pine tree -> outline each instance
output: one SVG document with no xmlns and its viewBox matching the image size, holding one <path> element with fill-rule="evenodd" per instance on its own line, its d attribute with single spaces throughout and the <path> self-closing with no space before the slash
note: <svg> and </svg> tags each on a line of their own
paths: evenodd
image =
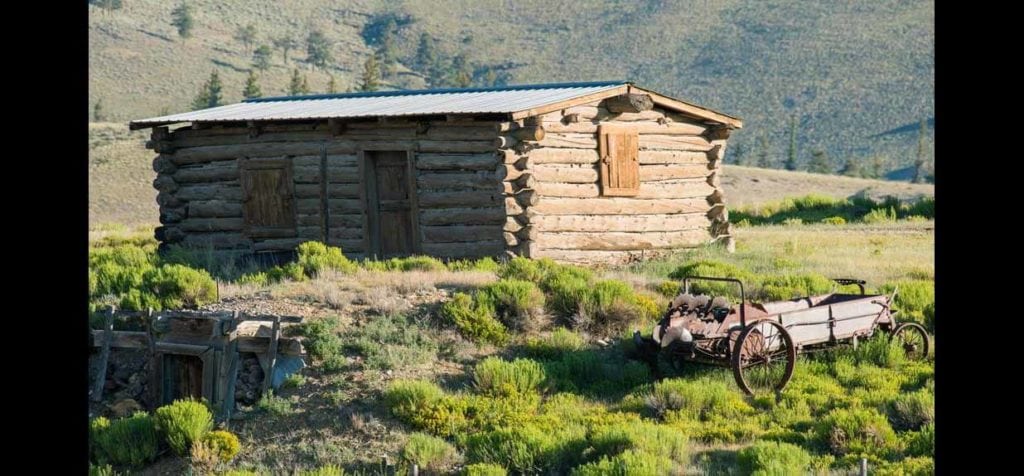
<svg viewBox="0 0 1024 476">
<path fill-rule="evenodd" d="M 360 91 L 378 91 L 380 84 L 380 76 L 379 65 L 375 54 L 371 54 L 364 64 L 364 70 L 362 74 L 362 81 L 360 87 Z"/>
<path fill-rule="evenodd" d="M 871 158 L 870 163 L 871 167 L 864 175 L 869 178 L 883 178 L 886 173 L 887 165 L 887 158 L 881 155 L 876 155 Z"/>
<path fill-rule="evenodd" d="M 270 66 L 272 51 L 270 47 L 266 45 L 261 45 L 253 51 L 252 66 L 261 71 L 266 71 Z"/>
<path fill-rule="evenodd" d="M 393 17 L 385 25 L 380 42 L 380 46 L 377 52 L 381 59 L 381 68 L 383 77 L 389 78 L 393 78 L 397 71 L 397 53 L 393 36 L 395 30 L 397 30 L 397 25 Z"/>
<path fill-rule="evenodd" d="M 243 44 L 245 53 L 250 53 L 252 50 L 252 46 L 256 40 L 257 33 L 256 28 L 252 23 L 240 28 L 236 31 L 234 38 Z"/>
<path fill-rule="evenodd" d="M 496 84 L 498 78 L 497 74 L 493 68 L 488 68 L 483 78 L 483 85 L 487 87 L 494 87 Z"/>
<path fill-rule="evenodd" d="M 337 93 L 337 86 L 335 78 L 333 75 L 329 75 L 329 81 L 327 85 L 327 90 L 325 91 L 329 94 L 332 94 Z"/>
<path fill-rule="evenodd" d="M 756 166 L 762 168 L 772 168 L 772 164 L 770 158 L 770 153 L 768 141 L 764 135 L 758 136 L 758 148 Z"/>
<path fill-rule="evenodd" d="M 798 169 L 797 158 L 797 120 L 795 112 L 791 117 L 790 126 L 790 140 L 787 158 L 785 165 L 786 170 L 794 171 Z"/>
<path fill-rule="evenodd" d="M 927 124 L 925 119 L 921 119 L 920 124 L 918 143 L 917 154 L 914 164 L 915 168 L 913 180 L 914 183 L 923 183 L 925 176 L 925 172 L 924 167 L 926 163 L 926 148 Z"/>
<path fill-rule="evenodd" d="M 749 165 L 747 158 L 746 149 L 742 143 L 735 144 L 735 146 L 730 156 L 733 158 L 736 165 L 747 166 Z"/>
<path fill-rule="evenodd" d="M 312 30 L 307 38 L 307 60 L 315 66 L 321 68 L 326 68 L 328 64 L 332 62 L 333 58 L 330 50 L 331 46 L 330 42 L 321 30 Z"/>
<path fill-rule="evenodd" d="M 293 73 L 289 85 L 289 95 L 297 95 L 308 94 L 309 91 L 305 76 L 300 76 L 298 68 L 293 69 Z"/>
<path fill-rule="evenodd" d="M 429 76 L 429 69 L 435 65 L 437 61 L 437 55 L 434 40 L 429 33 L 423 32 L 420 37 L 417 49 L 413 63 L 415 67 L 425 74 Z"/>
<path fill-rule="evenodd" d="M 191 7 L 183 1 L 181 4 L 172 11 L 172 20 L 171 24 L 177 28 L 179 36 L 185 39 L 191 37 L 191 33 L 194 25 L 194 21 L 192 16 Z"/>
<path fill-rule="evenodd" d="M 274 39 L 273 42 L 274 47 L 279 49 L 282 53 L 283 62 L 287 65 L 288 59 L 288 55 L 291 50 L 298 47 L 298 43 L 289 33 L 282 36 Z"/>
<path fill-rule="evenodd" d="M 449 86 L 450 84 L 449 80 L 451 76 L 449 72 L 451 69 L 450 63 L 443 58 L 437 57 L 433 65 L 427 68 L 427 82 L 429 87 L 434 88 Z"/>
<path fill-rule="evenodd" d="M 192 104 L 193 111 L 194 110 L 216 107 L 222 105 L 222 84 L 215 69 L 194 100 Z"/>
<path fill-rule="evenodd" d="M 106 120 L 106 115 L 103 106 L 102 99 L 98 99 L 94 106 L 93 111 L 93 121 L 98 122 L 102 122 Z"/>
<path fill-rule="evenodd" d="M 448 82 L 455 87 L 467 87 L 471 85 L 472 81 L 472 71 L 470 66 L 463 55 L 459 54 L 454 57 L 452 61 L 451 72 L 451 78 Z"/>
<path fill-rule="evenodd" d="M 839 172 L 843 175 L 853 177 L 861 177 L 863 174 L 859 161 L 851 157 L 846 160 L 843 167 Z"/>
<path fill-rule="evenodd" d="M 261 89 L 258 83 L 258 79 L 254 71 L 250 70 L 247 77 L 245 86 L 242 95 L 246 98 L 255 98 L 262 97 Z"/>
<path fill-rule="evenodd" d="M 808 169 L 811 173 L 828 174 L 833 174 L 833 168 L 830 159 L 826 151 L 822 150 L 816 150 L 812 152 L 812 157 Z"/>
</svg>

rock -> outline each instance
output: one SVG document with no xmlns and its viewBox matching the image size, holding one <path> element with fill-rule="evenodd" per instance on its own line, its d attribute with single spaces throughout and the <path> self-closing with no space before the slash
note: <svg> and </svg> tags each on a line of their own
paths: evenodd
<svg viewBox="0 0 1024 476">
<path fill-rule="evenodd" d="M 143 407 L 136 401 L 129 398 L 119 400 L 110 406 L 109 409 L 113 418 L 120 418 L 129 416 L 138 411 L 144 411 Z"/>
</svg>

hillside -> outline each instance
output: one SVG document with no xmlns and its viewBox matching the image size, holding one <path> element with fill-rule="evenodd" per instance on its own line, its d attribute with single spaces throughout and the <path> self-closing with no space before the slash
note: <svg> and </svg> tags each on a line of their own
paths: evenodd
<svg viewBox="0 0 1024 476">
<path fill-rule="evenodd" d="M 669 2 L 657 0 L 629 3 L 593 0 L 571 2 L 458 0 L 443 2 L 362 0 L 297 0 L 283 5 L 266 0 L 191 0 L 195 24 L 192 38 L 183 41 L 170 23 L 175 2 L 132 0 L 121 10 L 107 13 L 93 6 L 90 22 L 90 105 L 100 100 L 106 120 L 120 121 L 185 110 L 203 82 L 215 68 L 222 77 L 226 102 L 238 102 L 252 55 L 233 36 L 239 28 L 252 22 L 257 32 L 257 45 L 290 32 L 300 43 L 286 63 L 276 49 L 269 70 L 260 74 L 264 95 L 285 93 L 292 68 L 303 70 L 313 91 L 325 91 L 329 73 L 335 76 L 340 91 L 357 86 L 363 66 L 388 18 L 396 20 L 395 50 L 400 63 L 394 76 L 387 79 L 388 87 L 423 88 L 423 71 L 411 71 L 419 37 L 425 31 L 435 38 L 442 58 L 464 55 L 479 85 L 491 70 L 500 81 L 519 83 L 627 78 L 654 89 L 744 118 L 747 126 L 734 136 L 728 161 L 747 161 L 767 147 L 770 161 L 777 167 L 787 155 L 789 117 L 798 118 L 798 158 L 805 164 L 816 149 L 826 150 L 837 168 L 848 158 L 882 158 L 888 171 L 912 164 L 917 144 L 916 121 L 933 116 L 934 66 L 934 3 L 925 1 L 896 1 L 838 4 L 811 2 Z M 304 38 L 314 29 L 321 29 L 330 41 L 333 61 L 325 71 L 311 69 L 306 60 Z"/>
<path fill-rule="evenodd" d="M 155 224 L 158 216 L 157 192 L 151 185 L 156 176 L 150 167 L 155 153 L 143 147 L 149 132 L 145 130 L 130 132 L 124 124 L 112 123 L 91 123 L 90 128 L 89 196 L 90 226 L 95 227 L 99 225 L 120 224 L 129 226 Z M 890 195 L 905 199 L 934 195 L 934 185 L 886 181 L 726 165 L 722 180 L 727 202 L 731 207 L 754 205 L 787 197 L 815 194 L 844 198 L 862 191 L 874 199 Z"/>
</svg>

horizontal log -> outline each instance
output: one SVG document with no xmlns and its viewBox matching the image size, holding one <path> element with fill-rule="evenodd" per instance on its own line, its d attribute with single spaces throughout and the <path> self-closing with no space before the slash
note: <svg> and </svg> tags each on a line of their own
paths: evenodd
<svg viewBox="0 0 1024 476">
<path fill-rule="evenodd" d="M 424 172 L 417 176 L 417 186 L 420 191 L 429 190 L 462 189 L 485 190 L 496 190 L 500 186 L 501 178 L 500 180 L 492 170 L 488 172 L 471 172 L 437 173 Z"/>
<path fill-rule="evenodd" d="M 112 331 L 110 347 L 124 349 L 149 349 L 148 333 L 136 331 Z M 238 352 L 263 354 L 269 352 L 270 346 L 270 338 L 257 336 L 237 336 Z M 301 339 L 292 337 L 281 337 L 278 342 L 278 354 L 283 355 L 301 356 L 304 351 L 301 343 Z M 104 330 L 92 330 L 93 342 L 93 347 L 102 347 L 106 342 L 106 335 Z M 172 347 L 161 342 L 159 350 L 164 351 L 174 351 Z M 189 351 L 198 350 L 206 350 L 205 346 L 185 349 Z"/>
<path fill-rule="evenodd" d="M 160 207 L 159 218 L 160 223 L 165 224 L 178 223 L 186 217 L 187 213 L 186 206 L 172 208 L 168 207 Z"/>
<path fill-rule="evenodd" d="M 364 207 L 361 199 L 330 198 L 328 201 L 328 209 L 332 218 L 335 214 L 362 214 Z M 320 199 L 316 198 L 311 199 L 307 198 L 295 199 L 297 214 L 313 215 L 317 215 L 321 213 L 322 207 Z"/>
<path fill-rule="evenodd" d="M 597 143 L 596 134 L 591 133 L 587 134 L 569 133 L 548 133 L 543 140 L 536 143 L 540 146 L 546 148 L 568 148 L 597 149 Z"/>
<path fill-rule="evenodd" d="M 671 122 L 694 123 L 698 123 L 696 119 L 672 112 L 668 112 L 662 109 L 655 107 L 654 109 L 637 113 L 625 113 L 617 114 L 610 111 L 603 107 L 591 106 L 575 106 L 563 110 L 563 115 L 576 114 L 580 120 L 613 121 L 631 122 L 644 121 L 657 121 L 661 118 Z"/>
<path fill-rule="evenodd" d="M 645 200 L 622 197 L 603 197 L 599 199 L 577 198 L 564 198 L 546 197 L 535 206 L 529 208 L 528 214 L 531 218 L 531 223 L 535 215 L 579 215 L 583 214 L 604 215 L 651 214 L 700 213 L 708 212 L 709 206 L 704 198 L 680 199 L 665 199 Z"/>
<path fill-rule="evenodd" d="M 295 237 L 300 238 L 312 240 L 323 241 L 323 229 L 319 226 L 298 226 L 296 229 Z"/>
<path fill-rule="evenodd" d="M 449 258 L 472 258 L 489 256 L 493 257 L 502 255 L 506 249 L 506 245 L 504 239 L 499 240 L 471 242 L 449 243 L 422 243 L 422 249 L 423 253 L 428 255 Z"/>
<path fill-rule="evenodd" d="M 599 160 L 599 152 L 595 149 L 553 148 L 548 148 L 543 147 L 526 152 L 529 165 L 540 164 L 596 164 Z"/>
<path fill-rule="evenodd" d="M 519 178 L 524 172 L 524 170 L 520 169 L 513 165 L 509 164 L 499 164 L 495 169 L 495 175 L 499 180 L 510 181 Z"/>
<path fill-rule="evenodd" d="M 492 142 L 495 149 L 510 149 L 520 142 L 519 140 L 509 135 L 500 135 L 494 138 Z"/>
<path fill-rule="evenodd" d="M 328 167 L 327 174 L 328 182 L 333 183 L 359 183 L 359 171 L 357 167 L 349 167 L 334 166 Z M 293 181 L 296 183 L 311 183 L 316 184 L 321 182 L 321 166 L 295 166 L 293 169 Z"/>
<path fill-rule="evenodd" d="M 523 214 L 525 212 L 526 208 L 521 205 L 515 198 L 511 197 L 505 197 L 505 211 L 507 215 L 511 216 Z"/>
<path fill-rule="evenodd" d="M 197 166 L 181 167 L 170 177 L 181 186 L 187 183 L 204 183 L 209 182 L 232 181 L 239 179 L 239 171 L 237 165 L 237 161 L 227 161 L 216 163 Z"/>
<path fill-rule="evenodd" d="M 708 197 L 715 189 L 699 178 L 695 180 L 684 180 L 649 182 L 641 182 L 639 193 L 633 198 L 642 199 L 659 199 Z M 534 184 L 534 188 L 540 196 L 545 198 L 550 197 L 595 198 L 601 196 L 601 190 L 598 184 L 584 184 L 562 183 L 539 182 Z"/>
<path fill-rule="evenodd" d="M 498 164 L 498 159 L 497 155 L 493 153 L 475 154 L 426 154 L 422 153 L 416 155 L 416 168 L 423 170 L 456 169 L 469 170 L 478 170 L 493 171 Z"/>
<path fill-rule="evenodd" d="M 677 231 L 709 226 L 710 222 L 703 212 L 683 214 L 618 215 L 540 215 L 531 217 L 530 226 L 541 232 L 660 232 Z"/>
<path fill-rule="evenodd" d="M 533 177 L 532 173 L 526 172 L 528 173 L 524 173 L 512 182 L 516 187 L 523 188 L 535 188 L 539 182 L 536 178 Z"/>
<path fill-rule="evenodd" d="M 496 152 L 498 157 L 499 163 L 510 164 L 517 164 L 521 162 L 526 156 L 525 154 L 521 154 L 514 150 L 507 150 L 500 150 Z"/>
<path fill-rule="evenodd" d="M 342 227 L 333 227 L 329 230 L 328 235 L 331 240 L 361 240 L 363 236 L 362 228 Z"/>
<path fill-rule="evenodd" d="M 517 217 L 513 217 L 509 216 L 511 217 L 507 217 L 505 224 L 503 227 L 503 231 L 512 232 L 517 232 L 523 229 L 524 227 L 523 223 Z"/>
<path fill-rule="evenodd" d="M 212 233 L 207 233 L 193 232 L 186 235 L 181 242 L 187 246 L 202 249 L 214 248 L 215 249 L 250 249 L 252 245 L 252 240 L 237 232 L 223 233 L 224 232 Z"/>
<path fill-rule="evenodd" d="M 710 172 L 705 165 L 640 165 L 640 179 L 642 184 L 645 181 L 674 180 L 680 179 L 703 178 L 707 177 Z"/>
<path fill-rule="evenodd" d="M 546 132 L 543 126 L 527 126 L 515 129 L 510 132 L 511 136 L 521 141 L 541 141 L 545 136 Z"/>
<path fill-rule="evenodd" d="M 529 257 L 534 259 L 549 258 L 558 262 L 580 264 L 597 264 L 616 265 L 629 263 L 643 258 L 647 258 L 667 251 L 623 251 L 563 250 L 557 249 L 549 250 L 533 247 L 530 251 Z"/>
<path fill-rule="evenodd" d="M 503 206 L 498 206 L 479 208 L 446 208 L 426 210 L 420 211 L 420 226 L 460 224 L 470 225 L 485 224 L 499 224 L 506 220 L 506 212 Z"/>
<path fill-rule="evenodd" d="M 352 154 L 332 154 L 327 156 L 327 167 L 358 167 L 358 162 L 357 156 Z M 318 153 L 314 155 L 296 156 L 291 158 L 293 166 L 302 167 L 320 167 L 323 159 Z"/>
<path fill-rule="evenodd" d="M 640 150 L 638 156 L 640 165 L 670 164 L 674 165 L 681 164 L 701 164 L 705 165 L 709 162 L 708 154 L 700 151 L 668 151 Z"/>
<path fill-rule="evenodd" d="M 519 240 L 515 234 L 508 232 L 503 232 L 503 238 L 507 247 L 510 248 L 515 247 L 519 244 Z"/>
<path fill-rule="evenodd" d="M 532 240 L 539 248 L 548 250 L 561 249 L 613 251 L 622 251 L 694 247 L 705 243 L 711 238 L 707 228 L 682 231 L 633 233 L 627 232 L 549 232 L 539 233 L 536 239 Z"/>
<path fill-rule="evenodd" d="M 640 134 L 689 135 L 698 136 L 704 134 L 707 130 L 705 126 L 697 124 L 649 121 L 626 122 Z M 547 133 L 585 133 L 592 134 L 597 132 L 600 121 L 565 122 L 562 117 L 551 121 L 545 120 L 543 124 Z M 607 123 L 620 123 L 616 121 L 603 121 Z"/>
<path fill-rule="evenodd" d="M 174 193 L 178 190 L 179 186 L 174 180 L 171 176 L 164 174 L 159 174 L 153 182 L 153 187 L 157 190 L 161 192 Z"/>
<path fill-rule="evenodd" d="M 495 240 L 501 237 L 503 232 L 503 225 L 453 225 L 449 226 L 421 226 L 423 243 L 441 243 L 464 242 L 471 242 Z"/>
<path fill-rule="evenodd" d="M 188 234 L 176 226 L 159 226 L 154 229 L 154 238 L 158 241 L 170 243 L 175 243 L 183 241 Z"/>
<path fill-rule="evenodd" d="M 240 157 L 272 157 L 284 155 L 314 155 L 322 152 L 326 148 L 326 154 L 353 154 L 360 149 L 372 144 L 375 149 L 404 150 L 412 150 L 421 152 L 456 153 L 479 153 L 490 152 L 494 150 L 491 140 L 474 140 L 456 141 L 434 140 L 406 140 L 374 141 L 331 140 L 324 142 L 291 142 L 247 143 L 194 147 L 178 149 L 171 157 L 175 165 L 179 165 L 216 161 L 231 160 Z"/>
<path fill-rule="evenodd" d="M 418 196 L 418 203 L 421 208 L 461 208 L 495 206 L 502 202 L 504 195 L 497 190 L 493 191 L 474 191 L 457 191 L 420 193 Z"/>
<path fill-rule="evenodd" d="M 596 183 L 598 179 L 598 171 L 596 166 L 576 166 L 548 164 L 533 166 L 531 163 L 530 171 L 532 178 L 540 182 L 582 183 Z"/>
<path fill-rule="evenodd" d="M 235 129 L 235 134 L 224 134 L 186 137 L 177 135 L 167 144 L 176 149 L 210 146 L 220 146 L 236 144 L 299 143 L 323 141 L 357 141 L 362 142 L 427 140 L 438 141 L 490 140 L 495 134 L 493 126 L 489 125 L 472 126 L 468 125 L 429 125 L 425 128 L 420 128 L 415 122 L 401 127 L 353 127 L 354 125 L 345 125 L 341 134 L 336 135 L 326 128 L 314 130 L 268 131 L 265 126 L 256 137 L 251 137 L 248 129 Z"/>
<path fill-rule="evenodd" d="M 209 200 L 215 200 L 240 201 L 242 198 L 242 192 L 238 180 L 235 181 L 199 184 L 191 184 L 181 185 L 175 195 L 180 199 L 186 201 Z"/>
<path fill-rule="evenodd" d="M 203 201 L 193 201 L 188 203 L 188 216 L 191 218 L 217 218 L 222 217 L 227 218 L 238 217 L 242 217 L 242 204 L 238 202 L 233 202 L 222 200 L 207 200 Z"/>
<path fill-rule="evenodd" d="M 339 183 L 332 183 L 327 186 L 327 194 L 328 198 L 360 198 L 359 184 Z M 322 184 L 313 184 L 304 183 L 295 185 L 295 198 L 315 198 L 319 199 L 322 189 Z"/>
<path fill-rule="evenodd" d="M 609 112 L 617 114 L 626 113 L 637 113 L 652 110 L 654 106 L 653 100 L 650 95 L 637 93 L 627 93 L 605 99 L 602 104 Z"/>
<path fill-rule="evenodd" d="M 534 206 L 540 201 L 541 195 L 532 189 L 523 189 L 516 192 L 513 196 L 520 205 L 524 207 Z"/>
<path fill-rule="evenodd" d="M 234 232 L 241 231 L 244 227 L 244 223 L 242 218 L 191 218 L 191 217 L 179 222 L 178 227 L 182 230 L 188 232 L 216 232 L 221 231 Z"/>
<path fill-rule="evenodd" d="M 155 172 L 159 174 L 173 174 L 177 170 L 177 166 L 171 161 L 170 155 L 160 154 L 154 158 L 152 167 Z"/>
<path fill-rule="evenodd" d="M 639 136 L 639 146 L 640 150 L 673 150 L 696 151 L 709 151 L 713 147 L 707 139 L 701 136 L 662 135 L 660 134 L 644 134 Z"/>
</svg>

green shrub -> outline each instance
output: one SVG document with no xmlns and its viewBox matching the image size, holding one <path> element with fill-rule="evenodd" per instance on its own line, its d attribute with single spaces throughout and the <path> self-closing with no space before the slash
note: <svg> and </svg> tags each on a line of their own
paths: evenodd
<svg viewBox="0 0 1024 476">
<path fill-rule="evenodd" d="M 501 428 L 487 432 L 470 434 L 466 438 L 466 453 L 469 460 L 474 462 L 500 465 L 518 474 L 539 474 L 549 471 L 558 464 L 552 454 L 556 448 L 557 442 L 551 434 L 531 425 L 525 425 L 512 428 Z"/>
<path fill-rule="evenodd" d="M 202 437 L 201 441 L 210 446 L 216 453 L 220 461 L 226 463 L 234 459 L 240 450 L 240 443 L 237 436 L 227 431 L 219 430 L 215 430 L 208 433 Z"/>
<path fill-rule="evenodd" d="M 923 325 L 933 330 L 935 296 L 934 281 L 930 280 L 900 280 L 882 285 L 879 292 L 890 295 L 894 290 L 898 290 L 893 306 L 898 312 L 895 317 L 901 321 L 912 321 Z M 930 312 L 931 319 L 927 318 Z"/>
<path fill-rule="evenodd" d="M 299 471 L 298 476 L 345 476 L 345 471 L 341 466 L 335 465 L 327 465 L 315 469 Z"/>
<path fill-rule="evenodd" d="M 477 300 L 489 303 L 495 310 L 498 319 L 507 326 L 517 329 L 532 330 L 537 329 L 540 325 L 544 310 L 545 296 L 534 282 L 511 279 L 503 279 L 486 286 L 479 291 L 476 297 Z"/>
<path fill-rule="evenodd" d="M 431 406 L 442 399 L 444 395 L 443 390 L 432 382 L 423 381 L 398 380 L 390 385 L 384 394 L 384 402 L 394 415 L 401 419 L 407 419 L 419 413 L 425 412 Z"/>
<path fill-rule="evenodd" d="M 934 457 L 935 434 L 934 423 L 929 423 L 922 426 L 920 430 L 907 432 L 902 435 L 904 441 L 905 453 L 911 456 L 925 456 Z"/>
<path fill-rule="evenodd" d="M 726 277 L 738 279 L 745 283 L 752 283 L 757 281 L 752 273 L 730 264 L 711 260 L 699 260 L 678 267 L 669 274 L 669 278 L 681 281 L 684 277 L 693 276 L 716 277 Z M 717 296 L 727 296 L 739 298 L 738 289 L 735 284 L 709 281 L 691 280 L 690 292 L 694 294 L 707 294 Z"/>
<path fill-rule="evenodd" d="M 645 399 L 646 404 L 653 414 L 671 421 L 685 418 L 697 421 L 706 421 L 716 416 L 728 419 L 739 419 L 755 413 L 754 408 L 749 405 L 738 392 L 731 389 L 723 381 L 706 378 L 696 379 L 667 379 L 657 382 Z"/>
<path fill-rule="evenodd" d="M 857 408 L 837 409 L 825 416 L 816 429 L 819 438 L 836 456 L 857 455 L 869 455 L 884 458 L 898 454 L 900 445 L 896 435 L 885 416 L 873 409 Z"/>
<path fill-rule="evenodd" d="M 321 360 L 326 360 L 338 354 L 341 349 L 341 341 L 335 330 L 339 325 L 339 319 L 334 316 L 329 316 L 322 319 L 308 320 L 300 325 L 298 330 L 304 337 L 303 345 L 311 356 Z"/>
<path fill-rule="evenodd" d="M 580 314 L 577 324 L 589 332 L 601 335 L 619 335 L 628 330 L 639 321 L 650 318 L 651 306 L 647 305 L 640 307 L 634 289 L 627 283 L 616 280 L 602 280 L 589 285 L 583 292 L 579 302 Z"/>
<path fill-rule="evenodd" d="M 680 283 L 676 281 L 662 281 L 657 285 L 656 290 L 659 294 L 667 298 L 671 299 L 676 297 L 682 291 Z"/>
<path fill-rule="evenodd" d="M 435 474 L 442 474 L 460 461 L 461 457 L 455 447 L 443 439 L 422 433 L 412 433 L 402 451 L 402 459 L 408 463 L 417 465 L 420 469 Z"/>
<path fill-rule="evenodd" d="M 440 260 L 434 257 L 426 256 L 409 256 L 411 257 L 399 258 L 394 259 L 393 269 L 401 271 L 411 271 L 415 270 L 422 271 L 443 271 L 447 269 L 446 265 Z"/>
<path fill-rule="evenodd" d="M 89 463 L 89 476 L 117 476 L 118 474 L 111 465 L 101 465 L 97 466 L 92 463 Z"/>
<path fill-rule="evenodd" d="M 272 389 L 268 389 L 261 397 L 257 403 L 257 408 L 264 412 L 277 417 L 290 415 L 295 411 L 290 400 L 286 398 L 275 395 Z"/>
<path fill-rule="evenodd" d="M 889 207 L 887 208 L 879 208 L 873 209 L 862 217 L 862 222 L 871 224 L 891 223 L 896 221 L 897 217 L 896 212 L 894 207 Z"/>
<path fill-rule="evenodd" d="M 830 216 L 832 217 L 827 217 L 821 220 L 821 223 L 825 224 L 834 225 L 844 225 L 847 223 L 846 219 L 840 216 Z"/>
<path fill-rule="evenodd" d="M 363 364 L 366 368 L 384 370 L 399 368 L 410 368 L 430 364 L 436 360 L 439 344 L 432 331 L 423 327 L 421 323 L 403 314 L 388 314 L 373 319 L 360 326 L 349 329 L 343 336 L 347 347 L 365 357 Z"/>
<path fill-rule="evenodd" d="M 557 358 L 566 353 L 578 351 L 582 349 L 585 345 L 583 338 L 578 334 L 568 329 L 559 327 L 547 336 L 528 339 L 525 347 L 526 353 L 532 357 L 547 359 Z"/>
<path fill-rule="evenodd" d="M 558 359 L 543 362 L 549 385 L 561 392 L 579 392 L 602 397 L 613 397 L 630 391 L 637 386 L 650 381 L 649 368 L 644 363 L 626 359 L 621 354 L 595 350 L 584 350 L 565 354 Z"/>
<path fill-rule="evenodd" d="M 531 394 L 539 391 L 545 380 L 544 368 L 537 362 L 529 359 L 516 359 L 512 361 L 505 361 L 495 357 L 488 357 L 477 364 L 474 370 L 474 385 L 478 392 L 482 394 L 496 396 L 511 396 Z"/>
<path fill-rule="evenodd" d="M 237 279 L 236 283 L 241 285 L 266 286 L 270 283 L 269 275 L 265 272 L 253 272 L 255 273 L 244 274 Z"/>
<path fill-rule="evenodd" d="M 499 465 L 490 463 L 477 463 L 466 466 L 463 476 L 507 476 L 507 470 L 503 467 Z"/>
<path fill-rule="evenodd" d="M 528 281 L 536 283 L 542 282 L 547 272 L 542 266 L 539 260 L 532 260 L 528 258 L 520 257 L 514 257 L 503 265 L 498 271 L 498 277 L 505 279 L 512 279 Z"/>
<path fill-rule="evenodd" d="M 903 217 L 903 220 L 913 223 L 919 223 L 928 221 L 928 218 L 925 217 L 920 215 L 911 215 Z"/>
<path fill-rule="evenodd" d="M 297 248 L 298 257 L 297 262 L 302 268 L 306 276 L 313 277 L 322 271 L 328 269 L 338 271 L 344 273 L 354 273 L 359 267 L 347 258 L 339 247 L 330 247 L 320 242 L 310 241 L 300 244 Z"/>
<path fill-rule="evenodd" d="M 899 395 L 890 405 L 890 420 L 894 429 L 898 431 L 911 430 L 917 430 L 933 422 L 935 414 L 933 393 L 927 389 L 922 389 L 917 391 Z"/>
<path fill-rule="evenodd" d="M 207 271 L 194 269 L 179 264 L 169 264 L 145 273 L 144 278 L 148 289 L 159 299 L 164 308 L 179 308 L 184 307 L 195 308 L 216 301 L 217 297 L 217 284 Z"/>
<path fill-rule="evenodd" d="M 269 282 L 276 283 L 286 280 L 299 281 L 303 281 L 307 279 L 303 266 L 295 262 L 291 262 L 281 266 L 276 266 L 266 271 Z"/>
<path fill-rule="evenodd" d="M 906 360 L 906 354 L 902 347 L 896 339 L 890 339 L 889 336 L 883 333 L 878 333 L 860 344 L 853 354 L 858 363 L 868 363 L 886 368 L 895 368 L 903 364 Z"/>
<path fill-rule="evenodd" d="M 293 373 L 295 374 L 288 375 L 284 380 L 281 385 L 284 388 L 297 388 L 301 386 L 306 382 L 306 378 L 302 375 L 297 373 Z"/>
<path fill-rule="evenodd" d="M 668 426 L 656 424 L 652 422 L 636 420 L 599 427 L 594 429 L 589 439 L 595 455 L 612 457 L 629 450 L 636 451 L 677 464 L 684 464 L 688 462 L 688 444 L 685 436 L 675 429 Z"/>
<path fill-rule="evenodd" d="M 761 299 L 768 301 L 787 300 L 799 297 L 823 294 L 830 292 L 835 282 L 818 274 L 784 274 L 767 276 L 760 281 L 760 290 L 756 295 Z"/>
<path fill-rule="evenodd" d="M 480 343 L 489 343 L 495 345 L 503 345 L 507 342 L 509 337 L 504 325 L 493 316 L 493 310 L 490 306 L 477 303 L 468 295 L 464 293 L 455 293 L 452 299 L 441 306 L 440 315 L 445 321 L 453 323 L 463 336 L 472 341 Z"/>
<path fill-rule="evenodd" d="M 497 272 L 501 267 L 501 265 L 491 257 L 486 257 L 475 260 L 453 260 L 447 264 L 449 271 L 469 271 L 492 272 Z"/>
<path fill-rule="evenodd" d="M 737 454 L 737 461 L 740 468 L 748 474 L 755 476 L 785 476 L 795 474 L 803 474 L 811 462 L 811 455 L 798 446 L 792 444 L 769 441 L 758 441 L 752 445 L 742 449 Z"/>
<path fill-rule="evenodd" d="M 107 424 L 101 421 L 95 422 L 90 428 L 94 433 L 96 449 L 94 453 L 97 458 L 99 464 L 109 464 L 137 468 L 155 459 L 158 451 L 159 440 L 156 425 L 152 417 L 144 412 L 138 412 L 131 416 L 115 420 Z"/>
<path fill-rule="evenodd" d="M 105 417 L 100 416 L 90 420 L 89 431 L 90 457 L 91 461 L 102 464 L 110 459 L 103 450 L 100 444 L 100 436 L 102 432 L 109 428 L 111 424 L 110 420 Z"/>
<path fill-rule="evenodd" d="M 627 450 L 614 456 L 603 456 L 599 460 L 579 466 L 573 469 L 571 476 L 604 476 L 608 475 L 619 476 L 658 476 L 672 473 L 672 469 L 682 467 L 667 458 L 635 450 Z"/>
<path fill-rule="evenodd" d="M 581 302 L 589 291 L 589 281 L 576 275 L 565 273 L 560 273 L 550 277 L 544 284 L 548 296 L 547 301 L 548 308 L 556 315 L 565 318 L 569 318 L 580 312 Z"/>
<path fill-rule="evenodd" d="M 189 399 L 190 400 L 178 400 L 169 405 L 158 408 L 155 413 L 158 426 L 172 449 L 180 456 L 187 456 L 193 442 L 200 440 L 213 426 L 213 415 L 203 402 Z"/>
</svg>

